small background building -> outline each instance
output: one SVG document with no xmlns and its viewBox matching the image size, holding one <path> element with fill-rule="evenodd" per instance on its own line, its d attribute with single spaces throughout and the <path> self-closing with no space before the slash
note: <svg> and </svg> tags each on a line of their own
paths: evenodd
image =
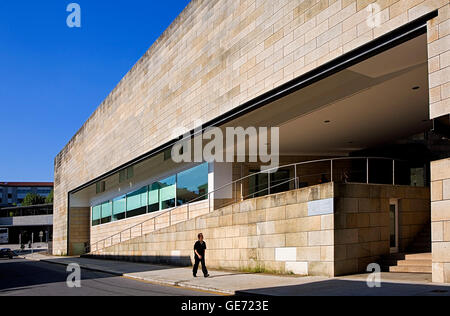
<svg viewBox="0 0 450 316">
<path fill-rule="evenodd" d="M 23 207 L 4 208 L 0 210 L 0 244 L 18 244 L 23 243 L 27 244 L 31 240 L 36 243 L 45 243 L 52 240 L 53 224 L 53 204 L 45 204 L 47 205 L 42 205 Z"/>
<path fill-rule="evenodd" d="M 40 195 L 46 197 L 50 194 L 53 189 L 53 182 L 0 182 L 0 208 L 5 207 L 20 206 L 24 199 L 27 194 L 32 193 Z"/>
<path fill-rule="evenodd" d="M 0 182 L 0 244 L 11 244 L 28 243 L 34 236 L 34 242 L 46 242 L 52 239 L 53 215 L 53 204 L 49 204 L 32 206 L 21 207 L 24 198 L 30 193 L 36 194 L 46 198 L 50 194 L 53 189 L 53 182 Z"/>
</svg>

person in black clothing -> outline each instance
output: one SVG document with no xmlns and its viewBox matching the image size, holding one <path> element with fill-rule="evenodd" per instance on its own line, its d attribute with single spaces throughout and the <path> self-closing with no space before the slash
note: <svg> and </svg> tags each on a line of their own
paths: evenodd
<svg viewBox="0 0 450 316">
<path fill-rule="evenodd" d="M 196 277 L 198 269 L 199 263 L 201 263 L 202 267 L 202 271 L 205 277 L 205 278 L 209 277 L 208 271 L 206 267 L 205 260 L 205 250 L 207 249 L 206 244 L 203 239 L 204 238 L 202 233 L 201 232 L 198 236 L 198 240 L 195 244 L 194 246 L 195 258 L 195 262 L 193 270 L 193 276 Z"/>
</svg>

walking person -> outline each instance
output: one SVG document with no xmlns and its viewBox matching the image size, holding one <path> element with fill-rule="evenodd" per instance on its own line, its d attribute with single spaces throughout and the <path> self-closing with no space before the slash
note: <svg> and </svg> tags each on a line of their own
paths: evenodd
<svg viewBox="0 0 450 316">
<path fill-rule="evenodd" d="M 206 244 L 204 241 L 204 237 L 202 233 L 201 232 L 198 236 L 198 240 L 195 244 L 194 246 L 195 258 L 195 262 L 193 270 L 193 276 L 197 278 L 197 273 L 199 264 L 201 263 L 202 267 L 202 271 L 203 273 L 205 278 L 209 277 L 208 271 L 206 267 L 205 260 L 205 254 L 206 248 L 207 250 Z"/>
</svg>

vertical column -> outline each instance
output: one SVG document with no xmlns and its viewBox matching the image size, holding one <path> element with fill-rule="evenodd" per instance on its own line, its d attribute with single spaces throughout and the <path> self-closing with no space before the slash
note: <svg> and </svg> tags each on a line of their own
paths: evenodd
<svg viewBox="0 0 450 316">
<path fill-rule="evenodd" d="M 450 4 L 447 4 L 439 9 L 439 15 L 428 22 L 428 47 L 429 69 L 430 108 L 430 113 L 431 119 L 450 114 Z"/>
<path fill-rule="evenodd" d="M 430 118 L 434 119 L 445 115 L 449 115 L 450 111 L 450 4 L 447 3 L 440 8 L 438 17 L 435 18 L 428 22 L 428 48 L 429 70 Z M 450 283 L 450 156 L 449 158 L 431 163 L 431 185 L 432 207 L 431 213 L 432 223 L 433 263 L 433 281 L 439 283 Z"/>
<path fill-rule="evenodd" d="M 431 209 L 432 227 L 433 270 L 433 282 L 442 283 L 450 283 L 450 158 L 444 160 L 432 162 L 431 167 L 431 195 L 432 205 Z"/>
</svg>

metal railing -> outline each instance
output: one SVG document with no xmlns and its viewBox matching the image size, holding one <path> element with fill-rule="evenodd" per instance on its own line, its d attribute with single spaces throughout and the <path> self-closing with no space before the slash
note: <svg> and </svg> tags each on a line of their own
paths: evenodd
<svg viewBox="0 0 450 316">
<path fill-rule="evenodd" d="M 220 187 L 217 189 L 194 199 L 185 204 L 176 207 L 162 212 L 158 215 L 141 222 L 109 237 L 96 242 L 85 249 L 86 253 L 98 251 L 132 239 L 141 237 L 146 234 L 172 226 L 172 224 L 179 223 L 210 213 L 216 209 L 221 208 L 252 198 L 264 196 L 329 182 L 358 183 L 370 184 L 370 162 L 373 161 L 385 162 L 392 166 L 392 178 L 390 178 L 389 183 L 379 183 L 396 185 L 396 163 L 402 161 L 390 158 L 368 157 L 342 157 L 344 158 L 323 159 L 289 164 L 263 171 L 253 173 Z M 191 217 L 191 208 L 195 205 L 202 202 L 208 203 L 208 213 L 202 213 L 196 216 Z M 231 198 L 224 199 L 227 203 L 211 206 L 211 201 L 219 200 L 213 196 L 223 190 L 227 190 L 227 195 L 231 192 Z M 271 179 L 274 172 L 288 169 L 295 176 L 291 178 L 277 180 Z M 301 167 L 310 167 L 315 164 L 323 164 L 327 165 L 326 170 L 319 166 L 319 171 L 308 174 L 301 174 Z M 261 175 L 267 176 L 267 183 L 253 186 L 248 185 L 252 177 L 258 177 Z M 176 222 L 173 221 L 173 213 L 183 208 L 186 208 L 186 219 Z M 356 169 L 351 166 L 345 165 L 338 168 L 339 162 L 346 162 L 351 163 L 356 161 L 362 161 L 361 165 L 365 165 L 364 169 Z M 166 226 L 160 227 L 156 222 L 164 216 L 168 217 Z M 248 190 L 255 189 L 251 194 L 244 195 L 244 186 L 246 181 Z M 150 223 L 154 230 L 144 232 L 144 226 Z M 302 179 L 315 179 L 315 180 L 302 183 Z M 139 235 L 133 235 L 133 230 L 138 231 Z M 259 189 L 262 185 L 264 189 Z M 119 241 L 114 243 L 115 239 Z"/>
</svg>

